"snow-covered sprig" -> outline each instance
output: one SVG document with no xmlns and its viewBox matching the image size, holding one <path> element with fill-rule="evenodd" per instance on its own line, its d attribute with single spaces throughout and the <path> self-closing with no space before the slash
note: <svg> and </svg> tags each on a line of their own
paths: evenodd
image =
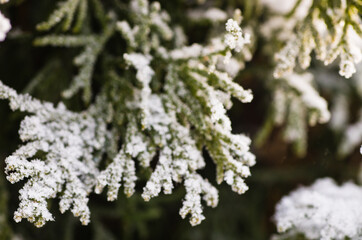
<svg viewBox="0 0 362 240">
<path fill-rule="evenodd" d="M 147 202 L 161 193 L 172 194 L 175 182 L 185 185 L 186 195 L 179 215 L 184 218 L 190 214 L 190 223 L 197 226 L 203 219 L 201 199 L 209 206 L 214 207 L 218 204 L 218 190 L 197 172 L 206 165 L 202 152 L 205 148 L 216 163 L 217 183 L 225 181 L 236 192 L 243 194 L 248 188 L 244 181 L 250 174 L 250 167 L 255 164 L 255 157 L 250 151 L 251 140 L 243 134 L 233 134 L 230 121 L 226 112 L 231 106 L 231 96 L 245 103 L 252 101 L 253 94 L 233 81 L 240 67 L 234 67 L 231 75 L 228 70 L 228 61 L 232 62 L 232 52 L 240 52 L 244 60 L 251 58 L 243 48 L 250 40 L 240 27 L 241 15 L 240 10 L 226 23 L 226 32 L 221 32 L 206 45 L 197 44 L 186 46 L 186 40 L 178 41 L 177 36 L 185 36 L 181 28 L 170 26 L 170 17 L 157 2 L 150 3 L 145 0 L 132 0 L 128 9 L 129 15 L 121 17 L 112 12 L 101 27 L 101 33 L 73 35 L 61 35 L 51 34 L 34 40 L 37 45 L 72 47 L 83 47 L 84 51 L 73 61 L 81 70 L 63 96 L 72 97 L 80 88 L 84 89 L 83 100 L 87 103 L 91 102 L 91 80 L 97 58 L 102 58 L 101 64 L 110 64 L 103 74 L 104 80 L 96 97 L 96 101 L 86 112 L 76 113 L 68 111 L 61 104 L 57 107 L 34 100 L 27 96 L 17 95 L 13 90 L 3 87 L 2 97 L 10 100 L 11 106 L 16 102 L 18 107 L 12 107 L 34 114 L 24 120 L 20 132 L 22 140 L 29 141 L 7 159 L 9 179 L 15 182 L 29 177 L 27 184 L 20 193 L 21 203 L 16 215 L 16 221 L 25 218 L 39 226 L 54 218 L 46 208 L 47 199 L 60 197 L 61 212 L 71 209 L 75 215 L 80 215 L 84 224 L 89 222 L 88 195 L 93 188 L 99 194 L 107 186 L 107 198 L 111 201 L 116 200 L 121 186 L 128 197 L 135 192 L 138 166 L 149 169 L 150 175 L 141 195 Z M 75 12 L 83 1 L 69 0 L 58 8 L 41 29 L 49 29 L 64 20 L 69 30 Z M 113 52 L 102 59 L 104 47 L 113 35 L 112 41 L 119 41 L 121 35 L 127 46 L 118 57 Z M 106 160 L 105 169 L 98 169 L 100 160 Z M 242 61 L 234 59 L 237 65 Z M 117 36 L 114 29 L 122 34 Z"/>
<path fill-rule="evenodd" d="M 226 29 L 227 33 L 225 36 L 225 42 L 229 47 L 231 49 L 237 51 L 235 52 L 240 52 L 243 48 L 245 44 L 250 43 L 250 35 L 248 34 L 243 35 L 242 29 L 240 27 L 238 21 L 237 21 L 233 19 L 229 19 L 226 24 Z"/>
<path fill-rule="evenodd" d="M 299 156 L 303 156 L 306 152 L 307 135 L 306 135 L 308 125 L 313 126 L 317 123 L 324 123 L 328 122 L 330 118 L 330 114 L 326 100 L 320 96 L 313 85 L 313 75 L 309 73 L 298 74 L 292 73 L 281 79 L 274 79 L 273 90 L 273 97 L 272 106 L 263 129 L 260 131 L 259 135 L 258 144 L 261 144 L 267 137 L 269 135 L 273 125 L 279 126 L 284 124 L 286 125 L 284 135 L 285 140 L 294 144 L 295 150 Z"/>
<path fill-rule="evenodd" d="M 122 183 L 127 196 L 132 195 L 136 177 L 134 159 L 143 167 L 148 167 L 151 161 L 156 161 L 156 165 L 143 190 L 142 197 L 147 201 L 161 193 L 172 194 L 175 182 L 183 183 L 186 189 L 186 194 L 180 214 L 184 219 L 190 213 L 190 223 L 195 226 L 203 220 L 201 199 L 205 200 L 207 205 L 215 207 L 218 201 L 217 190 L 196 171 L 206 166 L 202 154 L 202 147 L 206 147 L 217 166 L 217 183 L 224 181 L 235 191 L 242 195 L 248 188 L 243 180 L 250 175 L 249 167 L 255 164 L 255 156 L 249 152 L 250 139 L 242 134 L 231 134 L 231 123 L 225 112 L 230 108 L 232 95 L 243 102 L 251 102 L 252 93 L 234 82 L 227 72 L 216 65 L 218 59 L 230 57 L 231 50 L 240 50 L 248 42 L 236 20 L 229 20 L 226 35 L 222 33 L 205 46 L 199 44 L 167 49 L 158 43 L 171 40 L 165 34 L 167 28 L 172 31 L 171 37 L 180 34 L 167 25 L 168 21 L 157 4 L 148 5 L 148 1 L 133 0 L 130 4 L 131 16 L 139 16 L 132 22 L 118 22 L 117 28 L 128 43 L 128 52 L 123 55 L 128 71 L 127 79 L 123 79 L 118 73 L 113 73 L 119 81 L 110 83 L 111 88 L 122 89 L 117 83 L 129 89 L 127 98 L 119 98 L 113 106 L 124 106 L 126 113 L 123 122 L 126 126 L 126 132 L 121 139 L 123 145 L 116 156 L 101 173 L 98 179 L 96 192 L 100 193 L 104 187 L 108 186 L 108 200 L 115 200 Z M 149 32 L 155 21 L 146 14 L 153 11 L 161 16 L 157 19 L 163 19 L 161 26 L 164 31 Z M 159 71 L 165 71 L 166 77 L 160 79 Z M 164 84 L 162 89 L 154 88 L 160 83 Z M 235 45 L 229 45 L 231 37 Z M 163 64 L 155 64 L 155 60 Z"/>
<path fill-rule="evenodd" d="M 201 194 L 204 194 L 203 200 L 206 201 L 207 205 L 215 208 L 218 203 L 218 192 L 207 180 L 203 179 L 197 174 L 192 174 L 194 175 L 187 176 L 184 184 L 186 189 L 186 194 L 184 202 L 182 207 L 180 210 L 180 214 L 183 219 L 189 214 L 191 214 L 190 222 L 193 227 L 198 224 L 206 218 L 202 215 Z"/>
<path fill-rule="evenodd" d="M 53 12 L 49 15 L 48 19 L 36 25 L 37 31 L 48 31 L 54 29 L 59 29 L 55 27 L 60 26 L 60 30 L 63 32 L 67 32 L 71 30 L 74 34 L 75 33 L 81 32 L 84 26 L 86 21 L 85 21 L 90 12 L 93 12 L 93 16 L 102 26 L 106 25 L 107 19 L 103 5 L 100 0 L 64 0 L 61 2 L 57 3 L 57 6 Z M 90 7 L 92 11 L 89 11 Z"/>
<path fill-rule="evenodd" d="M 251 37 L 250 33 L 244 32 L 240 26 L 242 19 L 240 10 L 236 10 L 233 18 L 228 19 L 225 25 L 226 31 L 225 35 L 218 36 L 211 39 L 209 44 L 205 46 L 198 44 L 193 44 L 189 46 L 185 46 L 181 48 L 175 49 L 171 51 L 166 55 L 173 60 L 188 60 L 191 58 L 208 58 L 213 67 L 222 60 L 222 64 L 229 66 L 230 61 L 233 57 L 231 52 L 232 50 L 238 53 L 241 53 L 246 61 L 251 59 L 250 49 L 245 46 L 251 43 Z M 242 65 L 242 62 L 238 61 L 238 64 Z"/>
<path fill-rule="evenodd" d="M 114 23 L 110 22 L 101 34 L 95 35 L 49 35 L 42 37 L 37 38 L 35 41 L 35 45 L 40 46 L 68 47 L 83 47 L 83 51 L 76 57 L 74 59 L 74 64 L 79 68 L 79 72 L 74 78 L 69 88 L 62 93 L 65 98 L 70 98 L 80 90 L 83 89 L 83 99 L 86 103 L 90 102 L 92 95 L 91 86 L 93 74 L 94 69 L 96 61 L 99 55 L 103 49 L 105 44 L 112 35 L 114 31 Z"/>
<path fill-rule="evenodd" d="M 147 97 L 146 101 L 149 105 L 149 113 L 147 125 L 142 127 L 138 125 L 133 117 L 129 115 L 129 120 L 123 146 L 118 154 L 107 167 L 99 176 L 97 182 L 96 192 L 100 193 L 105 186 L 108 186 L 108 200 L 116 200 L 121 183 L 123 183 L 126 195 L 131 196 L 134 192 L 136 177 L 135 163 L 133 159 L 137 159 L 142 167 L 148 167 L 156 154 L 155 148 L 159 148 L 159 155 L 156 167 L 152 173 L 143 190 L 142 197 L 147 201 L 154 197 L 158 196 L 162 190 L 166 194 L 171 194 L 174 187 L 173 182 L 181 182 L 193 178 L 195 187 L 202 189 L 200 190 L 190 189 L 186 187 L 187 194 L 184 206 L 180 212 L 181 216 L 185 217 L 190 211 L 191 215 L 191 224 L 195 225 L 200 223 L 204 218 L 202 214 L 201 201 L 201 194 L 209 206 L 216 207 L 218 200 L 217 190 L 213 187 L 195 171 L 201 168 L 205 165 L 201 152 L 191 135 L 190 129 L 177 122 L 175 110 L 167 109 L 163 101 L 158 95 L 152 94 Z M 135 103 L 128 103 L 134 107 L 143 107 Z M 192 191 L 198 196 L 189 197 Z M 150 140 L 147 135 L 153 136 Z"/>
<path fill-rule="evenodd" d="M 149 104 L 148 102 L 151 91 L 150 85 L 152 78 L 155 74 L 153 69 L 149 66 L 152 59 L 151 55 L 144 55 L 139 53 L 135 53 L 127 54 L 126 52 L 123 56 L 127 63 L 135 68 L 137 72 L 136 74 L 136 78 L 141 85 L 140 102 L 141 107 L 140 108 L 142 112 L 142 125 L 144 128 L 148 125 L 147 121 L 150 117 L 149 107 L 148 109 Z"/>
<path fill-rule="evenodd" d="M 74 25 L 72 29 L 74 32 L 78 32 L 80 30 L 87 15 L 88 4 L 88 0 L 65 0 L 67 1 L 60 2 L 58 6 L 54 12 L 49 16 L 48 20 L 37 25 L 37 30 L 41 31 L 45 31 L 49 30 L 62 21 L 62 30 L 67 31 Z"/>
<path fill-rule="evenodd" d="M 165 41 L 170 41 L 174 37 L 174 33 L 170 26 L 169 27 L 170 17 L 166 11 L 162 10 L 159 2 L 154 2 L 150 4 L 147 0 L 134 0 L 130 2 L 130 9 L 132 13 L 130 15 L 131 19 L 133 20 L 135 25 L 132 27 L 129 22 L 125 21 L 117 21 L 117 30 L 120 32 L 127 42 L 127 46 L 129 50 L 138 51 L 144 54 L 148 54 L 153 49 L 164 48 L 161 43 Z"/>
<path fill-rule="evenodd" d="M 88 224 L 90 219 L 90 211 L 87 205 L 88 201 L 88 196 L 95 184 L 95 179 L 98 174 L 98 162 L 105 142 L 106 128 L 105 124 L 97 110 L 98 116 L 92 114 L 95 110 L 95 106 L 83 113 L 75 113 L 67 110 L 62 103 L 55 107 L 50 103 L 40 101 L 32 98 L 28 95 L 19 95 L 12 89 L 0 82 L 0 99 L 7 99 L 12 110 L 19 110 L 30 114 L 21 123 L 19 132 L 20 138 L 24 143 L 10 156 L 5 159 L 7 178 L 12 184 L 27 179 L 26 183 L 19 193 L 20 204 L 14 216 L 15 221 L 18 222 L 25 218 L 39 227 L 43 226 L 46 222 L 54 220 L 54 218 L 47 208 L 48 200 L 58 197 L 60 201 L 59 206 L 62 213 L 70 209 L 75 216 L 80 216 L 81 224 Z"/>
<path fill-rule="evenodd" d="M 225 115 L 230 102 L 229 99 L 232 93 L 230 89 L 224 90 L 229 94 L 228 96 L 217 90 L 207 84 L 207 78 L 197 73 L 199 69 L 189 76 L 184 76 L 173 69 L 167 78 L 166 88 L 168 95 L 176 106 L 181 115 L 185 115 L 190 122 L 202 137 L 207 149 L 217 165 L 217 181 L 220 183 L 225 180 L 228 184 L 232 186 L 233 190 L 241 194 L 248 189 L 242 179 L 250 175 L 248 167 L 255 164 L 255 158 L 249 151 L 250 139 L 243 135 L 237 135 L 231 134 L 231 128 L 230 121 Z M 223 79 L 217 78 L 213 79 L 213 74 L 209 75 L 210 82 L 219 80 L 221 83 Z M 245 92 L 246 101 L 249 100 L 247 96 L 251 93 Z M 186 77 L 185 83 L 178 81 Z M 201 72 L 207 76 L 208 71 Z M 205 113 L 210 116 L 203 117 Z M 239 92 L 243 94 L 243 89 Z M 206 99 L 214 99 L 211 101 Z M 245 98 L 242 95 L 241 99 Z M 232 177 L 226 177 L 227 175 Z"/>
<path fill-rule="evenodd" d="M 318 179 L 311 187 L 302 187 L 296 190 L 287 196 L 283 197 L 276 207 L 276 212 L 274 218 L 277 225 L 278 232 L 287 234 L 289 236 L 303 234 L 307 239 L 338 240 L 351 239 L 356 240 L 362 238 L 362 209 L 361 205 L 362 197 L 362 188 L 350 182 L 339 186 L 330 178 Z M 275 239 L 286 239 L 282 236 L 275 236 Z"/>
<path fill-rule="evenodd" d="M 360 12 L 361 6 L 361 2 L 357 0 L 346 1 L 342 0 L 336 2 L 311 0 L 277 2 L 265 0 L 266 5 L 276 12 L 280 14 L 279 5 L 290 6 L 289 12 L 281 12 L 286 16 L 273 16 L 262 28 L 262 32 L 269 37 L 275 32 L 285 44 L 285 45 L 275 56 L 277 66 L 274 72 L 274 77 L 279 78 L 291 73 L 298 64 L 302 69 L 306 69 L 310 66 L 312 50 L 316 53 L 316 57 L 326 65 L 330 64 L 339 56 L 339 74 L 349 79 L 356 71 L 355 65 L 362 60 L 362 34 Z M 292 7 L 293 2 L 297 5 Z"/>
</svg>

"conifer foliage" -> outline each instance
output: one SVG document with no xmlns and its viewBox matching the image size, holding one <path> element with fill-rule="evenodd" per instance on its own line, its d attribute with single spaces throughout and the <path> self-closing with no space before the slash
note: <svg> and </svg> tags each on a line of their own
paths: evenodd
<svg viewBox="0 0 362 240">
<path fill-rule="evenodd" d="M 185 190 L 179 214 L 183 218 L 187 218 L 193 227 L 204 221 L 204 206 L 215 208 L 219 202 L 219 189 L 216 185 L 224 182 L 236 193 L 243 194 L 249 189 L 245 181 L 249 177 L 258 158 L 251 149 L 253 142 L 257 153 L 267 145 L 276 128 L 281 128 L 283 142 L 292 145 L 294 155 L 299 158 L 308 156 L 308 128 L 324 123 L 338 141 L 333 142 L 337 155 L 341 158 L 349 155 L 362 145 L 362 114 L 355 114 L 355 109 L 362 112 L 362 43 L 361 0 L 288 0 L 232 1 L 219 4 L 214 1 L 180 0 L 163 4 L 156 1 L 142 0 L 62 0 L 53 2 L 48 16 L 33 26 L 33 47 L 39 49 L 65 50 L 73 53 L 69 84 L 58 93 L 62 100 L 56 103 L 31 96 L 31 92 L 61 61 L 61 54 L 48 62 L 22 94 L 0 80 L 0 99 L 8 103 L 12 111 L 25 113 L 18 132 L 22 143 L 5 161 L 6 179 L 11 183 L 23 183 L 19 193 L 19 205 L 13 216 L 16 223 L 26 219 L 37 227 L 42 227 L 49 221 L 56 221 L 52 206 L 58 203 L 61 214 L 70 211 L 85 226 L 92 221 L 90 199 L 93 193 L 100 194 L 110 201 L 119 201 L 121 190 L 128 197 L 139 193 L 146 202 L 163 194 L 172 194 L 180 188 Z M 339 187 L 330 179 L 321 179 L 309 188 L 301 188 L 283 198 L 277 206 L 274 219 L 281 234 L 274 238 L 285 239 L 300 234 L 309 239 L 359 239 L 361 217 L 353 214 L 362 212 L 357 202 L 361 200 L 362 188 L 351 183 Z M 247 106 L 253 101 L 261 102 L 267 98 L 265 113 L 259 114 L 264 120 L 250 139 L 250 133 L 235 133 L 229 111 L 235 105 Z M 27 34 L 17 27 L 12 27 L 13 18 L 11 12 L 21 2 L 14 0 L 0 0 L 0 47 Z M 252 79 L 263 78 L 264 95 L 257 100 L 241 78 Z M 182 24 L 169 5 L 176 7 L 181 2 L 192 6 L 183 17 L 188 24 Z M 193 25 L 210 27 L 202 37 L 190 34 Z M 214 177 L 206 177 L 201 171 L 210 166 L 214 171 Z M 340 197 L 334 200 L 327 199 L 335 195 Z M 349 214 L 346 218 L 338 210 Z M 353 204 L 354 210 L 345 204 Z M 342 222 L 350 227 L 344 229 Z M 254 53 L 258 58 L 252 61 Z M 2 61 L 1 68 L 7 67 Z"/>
<path fill-rule="evenodd" d="M 96 1 L 93 7 L 101 28 L 100 33 L 84 34 L 68 33 L 74 23 L 72 31 L 77 32 L 82 26 L 88 5 L 87 1 L 69 0 L 61 3 L 46 21 L 37 25 L 37 30 L 46 31 L 61 23 L 63 33 L 50 34 L 37 38 L 34 43 L 38 46 L 71 47 L 82 47 L 82 52 L 73 61 L 80 68 L 69 88 L 62 93 L 67 99 L 82 90 L 84 102 L 89 105 L 84 113 L 70 112 L 61 103 L 58 107 L 32 99 L 29 95 L 19 95 L 13 90 L 2 84 L 0 98 L 9 100 L 11 109 L 25 111 L 31 114 L 22 121 L 19 133 L 24 145 L 6 159 L 8 180 L 13 183 L 27 178 L 26 184 L 20 192 L 20 205 L 14 216 L 15 222 L 25 218 L 39 227 L 54 219 L 47 208 L 47 199 L 60 197 L 60 212 L 70 210 L 86 225 L 90 219 L 90 212 L 87 205 L 89 192 L 101 193 L 106 186 L 109 201 L 116 201 L 121 185 L 129 198 L 134 193 L 137 178 L 136 167 L 149 168 L 152 161 L 158 161 L 143 189 L 142 197 L 147 201 L 163 192 L 171 195 L 175 181 L 185 184 L 186 193 L 180 213 L 183 219 L 190 214 L 190 223 L 197 226 L 204 218 L 202 211 L 202 199 L 208 206 L 215 207 L 218 203 L 218 190 L 196 171 L 206 166 L 201 149 L 206 148 L 217 168 L 217 182 L 226 181 L 236 193 L 243 194 L 248 188 L 243 180 L 250 175 L 249 167 L 255 164 L 255 156 L 249 152 L 250 139 L 243 134 L 231 134 L 231 123 L 225 112 L 230 106 L 232 96 L 246 103 L 252 101 L 252 93 L 234 82 L 228 73 L 216 66 L 218 60 L 227 63 L 232 57 L 232 52 L 239 53 L 250 40 L 240 27 L 241 14 L 236 10 L 234 18 L 227 21 L 225 33 L 212 39 L 205 45 L 195 44 L 191 45 L 175 44 L 176 34 L 167 12 L 163 10 L 158 2 L 150 3 L 145 0 L 132 0 L 129 4 L 129 21 L 120 21 L 114 12 L 105 13 L 101 3 Z M 94 65 L 110 37 L 117 34 L 127 42 L 127 50 L 120 56 L 124 65 L 123 69 L 116 66 L 107 70 L 102 88 L 92 104 L 92 81 Z M 107 164 L 104 170 L 99 168 L 99 163 L 104 160 L 102 154 L 106 155 Z"/>
</svg>

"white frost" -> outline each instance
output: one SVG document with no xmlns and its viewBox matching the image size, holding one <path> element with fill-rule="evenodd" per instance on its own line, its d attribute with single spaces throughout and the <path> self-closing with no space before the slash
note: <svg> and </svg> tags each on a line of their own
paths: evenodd
<svg viewBox="0 0 362 240">
<path fill-rule="evenodd" d="M 347 239 L 357 240 L 362 238 L 362 187 L 358 186 L 353 183 L 346 183 L 339 187 L 332 179 L 326 178 L 317 180 L 311 187 L 302 187 L 298 189 L 282 199 L 278 204 L 276 208 L 276 212 L 274 217 L 276 222 L 278 231 L 281 232 L 289 231 L 297 233 L 301 233 L 305 235 L 307 239 L 336 240 L 342 240 Z"/>
</svg>

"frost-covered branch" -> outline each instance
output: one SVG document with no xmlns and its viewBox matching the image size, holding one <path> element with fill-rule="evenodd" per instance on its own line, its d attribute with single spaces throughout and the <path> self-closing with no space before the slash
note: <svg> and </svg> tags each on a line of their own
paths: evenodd
<svg viewBox="0 0 362 240">
<path fill-rule="evenodd" d="M 264 142 L 270 133 L 273 125 L 281 126 L 281 125 L 285 124 L 284 138 L 288 142 L 294 143 L 295 150 L 298 155 L 301 156 L 305 155 L 306 151 L 307 135 L 307 129 L 308 125 L 313 126 L 317 123 L 326 123 L 330 118 L 330 113 L 325 99 L 321 97 L 314 87 L 313 84 L 313 75 L 310 73 L 305 73 L 303 74 L 290 74 L 281 79 L 274 79 L 273 87 L 273 97 L 271 110 L 263 128 L 260 132 L 258 138 L 258 144 Z"/>
<path fill-rule="evenodd" d="M 74 78 L 69 88 L 62 93 L 65 98 L 70 98 L 76 94 L 80 89 L 83 89 L 83 99 L 86 103 L 90 102 L 92 96 L 91 85 L 95 64 L 99 55 L 103 49 L 105 44 L 112 35 L 114 31 L 114 25 L 111 21 L 108 26 L 104 30 L 101 34 L 97 35 L 90 35 L 86 36 L 82 35 L 73 36 L 61 35 L 50 35 L 42 37 L 36 39 L 34 43 L 38 46 L 46 46 L 48 45 L 58 47 L 83 47 L 83 51 L 74 59 L 74 64 L 79 68 L 79 72 Z"/>
<path fill-rule="evenodd" d="M 62 31 L 68 31 L 71 27 L 72 23 L 74 22 L 73 32 L 78 32 L 83 24 L 84 21 L 87 14 L 88 0 L 65 0 L 67 1 L 60 2 L 57 9 L 49 16 L 48 20 L 37 25 L 37 29 L 40 31 L 45 31 L 49 30 L 62 21 L 63 21 L 62 26 Z M 73 19 L 76 17 L 76 20 Z"/>
<path fill-rule="evenodd" d="M 245 104 L 253 99 L 252 92 L 233 82 L 233 78 L 242 67 L 234 66 L 232 71 L 228 71 L 228 64 L 241 65 L 244 60 L 250 60 L 250 51 L 245 49 L 251 40 L 250 35 L 241 29 L 241 11 L 236 11 L 233 18 L 225 23 L 226 32 L 221 32 L 206 44 L 186 45 L 187 41 L 175 39 L 185 35 L 182 28 L 171 26 L 169 14 L 163 10 L 158 2 L 149 3 L 145 0 L 131 0 L 126 20 L 112 11 L 107 18 L 102 18 L 102 3 L 93 1 L 101 28 L 101 33 L 60 35 L 51 34 L 35 39 L 35 45 L 62 47 L 83 47 L 82 53 L 73 60 L 80 69 L 69 89 L 62 93 L 66 97 L 72 97 L 79 89 L 84 89 L 83 100 L 91 106 L 82 113 L 71 112 L 60 103 L 58 107 L 32 99 L 27 95 L 19 95 L 13 90 L 3 85 L 0 92 L 1 98 L 8 99 L 13 110 L 19 109 L 31 113 L 21 124 L 20 137 L 26 143 L 6 160 L 8 179 L 12 182 L 28 179 L 20 194 L 20 206 L 15 215 L 16 222 L 25 218 L 39 226 L 54 218 L 47 208 L 47 199 L 60 197 L 60 212 L 71 210 L 85 224 L 89 223 L 88 195 L 94 189 L 97 194 L 107 187 L 107 200 L 116 200 L 120 189 L 129 197 L 134 193 L 138 176 L 136 170 L 140 167 L 152 170 L 143 190 L 142 196 L 146 202 L 162 193 L 171 194 L 176 182 L 185 185 L 186 195 L 179 213 L 183 219 L 190 214 L 190 224 L 197 225 L 205 218 L 202 213 L 202 199 L 208 206 L 216 207 L 218 200 L 218 192 L 209 179 L 204 179 L 198 171 L 206 166 L 202 149 L 207 150 L 215 163 L 218 183 L 225 181 L 236 192 L 242 195 L 248 188 L 244 180 L 251 174 L 249 168 L 255 164 L 255 157 L 250 151 L 251 140 L 243 134 L 233 134 L 227 111 L 231 106 L 233 96 Z M 41 30 L 49 30 L 63 21 L 63 30 L 69 30 L 72 24 L 75 12 L 79 11 L 77 25 L 84 17 L 86 0 L 69 0 L 62 3 L 44 23 L 37 26 Z M 109 64 L 103 74 L 103 81 L 93 104 L 91 82 L 97 58 L 101 64 Z M 126 49 L 119 49 L 120 55 L 109 53 L 104 58 L 105 45 L 111 37 L 114 42 L 126 42 Z"/>
<path fill-rule="evenodd" d="M 82 113 L 74 113 L 67 110 L 62 103 L 55 107 L 51 103 L 41 102 L 26 95 L 19 95 L 12 89 L 0 82 L 0 99 L 7 99 L 12 110 L 18 110 L 30 113 L 21 123 L 19 131 L 20 138 L 24 143 L 10 156 L 5 159 L 7 178 L 12 184 L 26 179 L 24 187 L 20 191 L 20 204 L 14 216 L 15 221 L 18 222 L 25 218 L 39 227 L 43 226 L 46 222 L 54 220 L 54 218 L 47 208 L 48 200 L 56 197 L 60 199 L 59 207 L 62 213 L 70 209 L 75 216 L 79 216 L 83 224 L 88 224 L 90 216 L 88 205 L 88 195 L 91 191 L 95 183 L 95 179 L 98 174 L 97 163 L 97 154 L 101 152 L 105 141 L 105 125 L 100 116 L 96 117 L 92 114 L 92 109 Z"/>
<path fill-rule="evenodd" d="M 130 86 L 133 94 L 121 105 L 126 105 L 126 112 L 136 112 L 136 118 L 128 113 L 126 117 L 128 124 L 123 146 L 114 161 L 102 172 L 98 181 L 97 193 L 108 184 L 108 200 L 115 200 L 119 188 L 123 182 L 127 196 L 134 192 L 128 189 L 128 185 L 133 186 L 135 173 L 125 172 L 125 167 L 131 158 L 137 158 L 142 166 L 148 166 L 157 152 L 144 156 L 149 149 L 157 149 L 158 157 L 156 166 L 144 188 L 142 197 L 147 201 L 161 193 L 170 194 L 174 187 L 173 182 L 184 182 L 187 192 L 183 207 L 179 212 L 183 218 L 190 212 L 191 217 L 190 221 L 192 225 L 198 224 L 205 218 L 202 214 L 201 199 L 201 194 L 209 206 L 216 206 L 218 201 L 217 190 L 199 175 L 197 171 L 205 166 L 201 151 L 202 146 L 206 146 L 217 165 L 218 180 L 219 184 L 224 180 L 231 185 L 234 191 L 241 193 L 246 191 L 247 187 L 243 179 L 250 175 L 249 167 L 255 163 L 254 157 L 249 151 L 250 139 L 245 136 L 231 134 L 231 122 L 226 115 L 226 109 L 231 107 L 230 100 L 231 94 L 244 102 L 250 102 L 252 98 L 251 92 L 232 82 L 232 78 L 225 72 L 217 67 L 216 62 L 220 59 L 227 58 L 233 49 L 240 51 L 249 40 L 243 33 L 236 20 L 230 19 L 226 25 L 227 33 L 212 40 L 209 45 L 204 46 L 197 44 L 169 50 L 158 44 L 163 41 L 169 41 L 171 36 L 176 36 L 168 25 L 168 18 L 156 3 L 148 6 L 147 1 L 132 1 L 131 6 L 134 16 L 139 16 L 133 20 L 139 24 L 132 28 L 130 24 L 125 22 L 118 22 L 117 28 L 130 46 L 129 52 L 123 55 L 128 66 L 135 70 L 134 81 L 134 86 Z M 163 70 L 167 72 L 164 85 L 165 93 L 157 93 L 151 86 L 159 81 L 153 64 L 156 59 L 167 66 Z M 150 29 L 154 24 L 158 24 L 160 31 L 152 35 L 144 29 Z M 153 11 L 153 15 L 144 15 Z M 166 34 L 169 30 L 173 34 Z M 128 169 L 134 170 L 134 166 Z"/>
<path fill-rule="evenodd" d="M 275 33 L 278 38 L 286 44 L 275 56 L 277 66 L 274 72 L 274 77 L 279 78 L 294 71 L 295 67 L 298 66 L 303 69 L 307 69 L 310 65 L 311 59 L 311 53 L 314 51 L 318 59 L 326 65 L 330 64 L 339 56 L 339 74 L 349 79 L 356 71 L 355 65 L 359 63 L 362 59 L 362 34 L 360 13 L 361 3 L 359 0 L 340 0 L 333 3 L 329 1 L 308 0 L 294 1 L 285 1 L 263 0 L 262 2 L 272 10 L 276 15 L 271 17 L 262 28 L 262 32 L 269 38 Z M 284 8 L 279 8 L 282 4 Z"/>
</svg>

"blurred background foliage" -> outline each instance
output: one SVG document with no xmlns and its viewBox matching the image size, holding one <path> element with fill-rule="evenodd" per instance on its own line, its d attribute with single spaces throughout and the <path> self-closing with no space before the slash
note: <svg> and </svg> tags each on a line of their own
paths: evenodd
<svg viewBox="0 0 362 240">
<path fill-rule="evenodd" d="M 90 204 L 92 213 L 90 226 L 83 227 L 69 212 L 63 215 L 58 212 L 56 200 L 51 207 L 57 222 L 51 222 L 41 229 L 37 229 L 26 221 L 17 224 L 12 220 L 13 212 L 17 209 L 19 184 L 12 185 L 6 181 L 4 172 L 0 170 L 0 240 L 15 239 L 33 240 L 52 239 L 92 239 L 96 240 L 127 239 L 206 239 L 214 240 L 235 239 L 246 239 L 250 240 L 267 239 L 276 231 L 272 221 L 275 205 L 282 197 L 298 186 L 311 183 L 318 178 L 328 176 L 340 182 L 348 180 L 357 180 L 361 157 L 358 149 L 341 159 L 336 152 L 341 139 L 341 134 L 336 133 L 327 123 L 308 129 L 308 154 L 301 159 L 296 156 L 289 145 L 284 142 L 281 129 L 274 128 L 266 143 L 259 147 L 253 146 L 252 152 L 257 155 L 257 165 L 252 168 L 252 176 L 246 180 L 250 188 L 244 195 L 237 195 L 224 184 L 220 186 L 220 201 L 217 209 L 204 208 L 206 219 L 200 226 L 191 227 L 188 222 L 181 219 L 178 213 L 185 190 L 180 185 L 171 196 L 161 196 L 147 203 L 143 201 L 139 193 L 128 199 L 121 193 L 118 200 L 113 203 L 107 202 L 105 196 L 92 194 Z M 76 71 L 71 61 L 80 49 L 33 47 L 33 41 L 37 34 L 35 30 L 36 24 L 47 18 L 57 1 L 23 0 L 12 0 L 7 9 L 13 28 L 6 41 L 0 44 L 0 80 L 20 92 L 27 92 L 40 99 L 56 103 L 62 100 L 60 92 L 66 88 Z M 271 99 L 268 83 L 273 67 L 273 62 L 266 43 L 262 38 L 257 38 L 253 60 L 248 63 L 235 80 L 254 92 L 254 100 L 249 104 L 242 104 L 237 101 L 229 112 L 235 133 L 247 133 L 253 140 L 263 125 Z M 205 41 L 213 25 L 207 22 L 193 22 L 185 20 L 185 11 L 198 5 L 194 0 L 161 0 L 161 4 L 170 14 L 174 23 L 182 25 L 185 29 L 190 43 Z M 0 103 L 0 168 L 4 169 L 4 159 L 14 151 L 20 142 L 17 131 L 23 115 L 17 112 L 11 113 L 5 101 Z M 244 19 L 243 24 L 250 26 L 257 32 L 260 23 L 265 20 L 257 1 L 239 0 L 216 0 L 205 3 L 225 10 L 239 8 L 243 11 Z M 362 102 L 351 91 L 350 96 L 355 103 L 351 105 L 351 120 L 356 119 L 358 109 Z M 78 110 L 84 107 L 80 98 L 64 101 L 71 109 Z M 215 170 L 213 165 L 207 164 L 207 168 L 202 171 L 203 175 L 215 180 Z M 338 78 L 338 69 L 332 68 L 323 71 L 333 72 L 337 81 L 345 81 L 345 86 L 351 83 L 347 80 Z M 106 0 L 104 4 L 114 4 L 124 8 L 127 2 L 116 0 Z M 326 91 L 321 93 L 328 101 L 332 98 L 331 92 Z M 312 69 L 317 72 L 322 71 L 320 66 L 313 64 Z M 143 186 L 141 181 L 138 188 Z"/>
</svg>

